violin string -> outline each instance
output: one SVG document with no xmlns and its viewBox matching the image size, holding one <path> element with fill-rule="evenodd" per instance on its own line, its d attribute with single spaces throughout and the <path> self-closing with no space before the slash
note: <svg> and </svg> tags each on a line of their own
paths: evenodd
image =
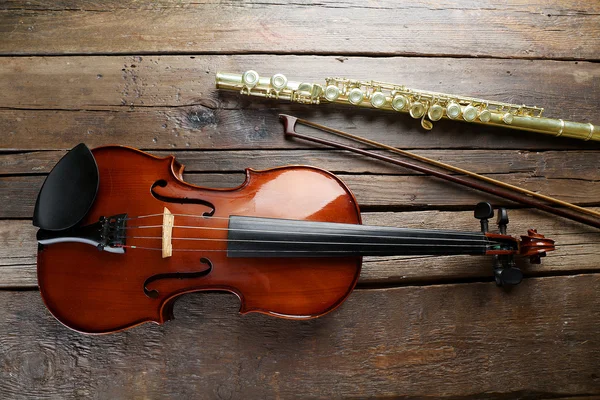
<svg viewBox="0 0 600 400">
<path fill-rule="evenodd" d="M 172 252 L 224 252 L 233 253 L 237 252 L 250 253 L 310 253 L 315 254 L 315 251 L 311 250 L 239 250 L 231 249 L 233 250 L 223 249 L 181 249 L 173 248 Z M 146 247 L 134 245 L 117 245 L 114 247 L 147 250 L 163 251 L 163 248 Z M 328 250 L 324 251 L 319 251 L 318 254 L 345 254 L 352 255 L 346 250 Z M 372 256 L 377 256 L 376 252 L 370 250 L 369 255 Z M 381 255 L 388 255 L 387 251 L 381 249 Z M 407 256 L 412 254 L 403 254 Z"/>
<path fill-rule="evenodd" d="M 194 238 L 182 238 L 172 237 L 172 240 L 208 241 L 211 242 L 232 242 L 255 243 L 271 243 L 294 244 L 305 244 L 328 245 L 341 245 L 374 246 L 413 246 L 417 243 L 363 243 L 341 242 L 319 242 L 301 241 L 279 240 L 266 240 L 246 239 Z M 466 240 L 459 244 L 430 244 L 429 247 L 463 247 L 468 245 L 484 243 L 490 247 L 494 246 L 487 241 Z M 162 240 L 162 237 L 124 236 L 126 237 L 118 237 L 121 239 L 131 239 L 135 238 L 140 239 L 149 239 Z M 409 238 L 416 240 L 430 240 L 426 238 Z M 434 239 L 442 241 L 449 240 L 454 241 L 458 239 Z"/>
<path fill-rule="evenodd" d="M 220 227 L 196 226 L 182 225 L 174 225 L 172 228 L 209 230 L 246 232 L 261 233 L 290 234 L 297 234 L 297 231 L 278 231 L 259 229 L 222 228 Z M 356 234 L 332 233 L 308 232 L 303 232 L 302 235 L 314 235 L 337 236 L 359 237 L 376 238 L 389 238 L 389 236 L 382 235 Z M 480 236 L 480 233 L 449 231 L 442 231 L 438 232 L 448 236 Z M 148 225 L 144 226 L 125 226 L 124 229 L 145 229 L 162 228 L 164 225 Z M 339 227 L 340 230 L 350 230 L 354 229 L 354 224 L 348 224 L 350 227 Z M 428 231 L 421 229 L 409 229 L 412 231 Z M 374 228 L 379 228 L 376 226 L 368 226 Z M 407 238 L 409 237 L 404 237 L 396 236 L 399 238 Z M 362 227 L 366 225 L 358 225 Z"/>
<path fill-rule="evenodd" d="M 127 221 L 129 220 L 140 219 L 146 218 L 159 216 L 163 216 L 165 214 L 161 213 L 157 213 L 159 214 L 150 214 L 125 218 L 123 219 Z M 172 214 L 170 215 L 177 216 L 183 216 L 201 218 L 207 218 L 207 216 L 201 215 L 181 214 Z"/>
<path fill-rule="evenodd" d="M 365 226 L 376 228 L 380 226 L 376 226 L 347 223 L 341 223 L 322 221 L 304 221 L 307 222 L 312 222 L 335 223 L 338 225 L 335 229 L 344 230 L 352 230 L 356 225 Z M 179 216 L 195 218 L 199 218 L 207 220 L 215 219 L 218 220 L 225 220 L 229 221 L 231 217 L 206 216 L 202 215 L 186 214 L 169 214 L 173 216 Z M 278 218 L 266 217 L 249 217 L 254 219 L 254 224 L 260 224 L 269 223 L 273 220 Z M 125 221 L 129 220 L 156 217 L 163 217 L 165 214 L 160 213 L 158 214 L 150 214 L 141 216 L 125 218 Z M 442 232 L 446 235 L 465 235 L 474 234 L 471 232 L 465 232 L 449 230 L 446 230 Z M 228 230 L 225 228 L 214 228 L 185 225 L 175 226 L 176 227 L 191 229 L 215 229 Z M 163 225 L 149 225 L 145 226 L 126 226 L 125 229 L 148 228 L 159 228 Z M 287 232 L 277 231 L 254 230 L 256 232 L 288 233 Z M 414 231 L 427 231 L 429 229 L 409 228 Z M 382 227 L 386 229 L 390 227 Z M 248 231 L 254 231 L 252 230 L 245 230 Z"/>
<path fill-rule="evenodd" d="M 172 237 L 172 240 L 211 241 L 227 242 L 231 241 L 253 243 L 274 243 L 297 244 L 342 245 L 355 245 L 357 246 L 370 244 L 380 246 L 414 246 L 416 241 L 425 241 L 429 242 L 433 240 L 450 241 L 459 241 L 462 243 L 457 245 L 445 244 L 429 245 L 433 247 L 464 247 L 464 246 L 484 243 L 486 248 L 491 248 L 502 243 L 484 239 L 470 239 L 466 240 L 462 238 L 457 239 L 453 238 L 426 238 L 402 236 L 397 236 L 393 237 L 380 235 L 333 233 L 305 232 L 301 235 L 313 235 L 332 236 L 340 238 L 347 237 L 359 237 L 367 239 L 374 239 L 378 238 L 391 239 L 410 239 L 414 243 L 361 243 L 327 242 L 289 241 L 267 240 L 243 239 L 225 239 L 203 238 L 179 237 Z M 233 231 L 259 233 L 290 234 L 296 234 L 299 232 L 265 230 L 261 229 L 247 229 L 200 226 L 175 225 L 173 228 L 210 230 L 225 231 Z M 208 216 L 188 214 L 170 214 L 174 216 L 179 216 L 205 219 L 230 220 L 229 217 Z M 479 233 L 462 232 L 452 231 L 444 231 L 445 235 L 477 236 L 481 237 Z M 162 237 L 146 236 L 121 236 L 120 239 L 139 239 L 162 240 Z M 126 226 L 125 229 L 141 229 L 162 228 L 162 225 L 148 225 L 144 226 Z M 130 220 L 157 217 L 163 217 L 164 214 L 160 213 L 127 218 L 124 220 Z M 196 251 L 205 251 L 201 249 L 179 249 L 177 250 Z M 354 229 L 354 224 L 348 224 L 348 229 Z M 256 220 L 257 224 L 268 222 L 264 221 Z M 133 248 L 155 249 L 138 246 Z M 339 227 L 343 231 L 345 227 Z M 290 250 L 291 253 L 298 250 Z M 213 250 L 216 251 L 227 251 L 225 250 Z M 347 251 L 339 251 L 343 253 Z"/>
<path fill-rule="evenodd" d="M 178 216 L 195 218 L 210 219 L 216 219 L 227 220 L 230 218 L 228 217 L 209 216 L 205 215 L 187 214 L 177 213 L 173 213 L 169 215 Z M 165 214 L 161 213 L 156 213 L 158 214 L 150 214 L 139 216 L 124 218 L 124 220 L 130 220 L 147 218 L 154 217 L 161 217 Z"/>
<path fill-rule="evenodd" d="M 314 235 L 333 236 L 337 238 L 354 237 L 358 237 L 366 239 L 374 239 L 378 238 L 387 239 L 406 239 L 416 241 L 420 240 L 423 241 L 433 241 L 437 240 L 442 241 L 447 241 L 477 243 L 485 243 L 500 244 L 500 242 L 489 240 L 476 238 L 472 239 L 440 238 L 415 237 L 407 236 L 392 236 L 370 235 L 332 234 L 334 233 L 326 234 L 322 234 L 312 232 L 308 233 L 302 233 L 302 235 Z M 270 231 L 262 231 L 238 229 L 227 229 L 223 228 L 218 230 L 230 231 L 257 232 L 283 234 L 293 234 L 298 232 Z M 162 236 L 150 236 L 127 235 L 123 236 L 118 236 L 119 239 L 162 239 Z M 177 240 L 212 240 L 209 238 L 182 237 L 172 236 L 172 239 Z M 277 242 L 277 240 L 264 240 L 267 242 Z"/>
<path fill-rule="evenodd" d="M 314 250 L 255 250 L 199 249 L 181 249 L 175 248 L 171 251 L 178 252 L 226 252 L 233 253 L 237 252 L 268 253 L 314 253 Z M 224 241 L 267 242 L 271 243 L 275 242 L 293 244 L 293 243 L 306 244 L 317 243 L 315 244 L 346 245 L 364 245 L 362 243 L 318 242 L 269 241 L 249 240 L 212 239 L 210 238 L 184 238 L 172 237 L 173 240 L 193 240 L 216 241 Z M 244 229 L 192 226 L 174 226 L 174 228 L 215 230 L 226 231 L 234 231 L 283 234 L 296 232 L 274 231 L 254 229 Z M 445 238 L 436 240 L 463 240 L 463 245 L 429 245 L 432 247 L 461 247 L 468 244 L 475 243 L 485 243 L 485 248 L 490 249 L 502 243 L 489 240 L 477 240 L 451 239 Z M 385 238 L 389 239 L 391 237 L 378 235 L 362 235 L 356 234 L 330 233 L 307 232 L 302 234 L 327 235 L 339 237 Z M 186 214 L 170 214 L 174 216 L 178 216 L 207 219 L 230 220 L 230 217 L 222 217 Z M 132 245 L 117 245 L 117 247 L 146 250 L 162 251 L 162 248 L 151 247 Z M 161 217 L 165 214 L 159 213 L 127 218 L 124 220 L 130 220 L 157 217 Z M 348 254 L 348 250 L 326 250 L 318 252 L 321 254 Z M 125 229 L 137 229 L 162 228 L 162 225 L 150 225 L 148 226 L 133 226 L 125 227 Z M 444 234 L 449 235 L 478 235 L 478 233 L 461 232 L 453 231 L 445 231 Z M 162 239 L 162 237 L 126 236 L 121 238 L 138 239 Z M 392 246 L 411 246 L 415 243 L 407 244 L 384 243 L 375 245 Z M 396 239 L 431 240 L 430 238 L 399 237 L 395 237 Z M 388 254 L 384 249 L 379 252 L 383 255 Z M 377 255 L 376 252 L 370 251 L 370 255 Z M 348 229 L 352 229 L 351 223 Z M 259 220 L 257 223 L 263 222 Z"/>
</svg>

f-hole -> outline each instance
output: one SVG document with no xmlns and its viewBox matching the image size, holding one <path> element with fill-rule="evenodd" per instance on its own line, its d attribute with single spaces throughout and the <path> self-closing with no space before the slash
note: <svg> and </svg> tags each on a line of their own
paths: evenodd
<svg viewBox="0 0 600 400">
<path fill-rule="evenodd" d="M 211 272 L 213 268 L 213 264 L 208 258 L 202 257 L 199 262 L 208 266 L 205 270 L 199 272 L 185 273 L 170 273 L 160 274 L 154 275 L 148 278 L 144 283 L 143 289 L 145 294 L 150 298 L 157 298 L 159 294 L 158 290 L 152 289 L 147 289 L 150 284 L 159 280 L 168 279 L 194 279 L 206 276 Z"/>
<path fill-rule="evenodd" d="M 205 212 L 201 215 L 208 217 L 213 216 L 215 212 L 215 208 L 213 204 L 207 201 L 200 199 L 181 198 L 165 196 L 160 194 L 156 192 L 155 188 L 158 187 L 166 188 L 168 184 L 167 180 L 162 179 L 156 181 L 151 187 L 151 193 L 156 199 L 161 201 L 170 203 L 187 204 L 199 204 L 204 206 L 210 209 L 210 211 Z"/>
</svg>

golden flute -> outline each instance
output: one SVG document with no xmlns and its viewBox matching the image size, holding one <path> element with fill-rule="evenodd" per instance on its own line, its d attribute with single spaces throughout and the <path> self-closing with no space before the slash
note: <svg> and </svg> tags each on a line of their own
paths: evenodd
<svg viewBox="0 0 600 400">
<path fill-rule="evenodd" d="M 257 72 L 250 70 L 240 74 L 218 72 L 216 76 L 216 88 L 237 91 L 242 94 L 290 101 L 305 104 L 317 104 L 328 102 L 409 113 L 412 118 L 421 119 L 422 128 L 431 130 L 434 122 L 443 118 L 541 133 L 579 139 L 600 141 L 600 127 L 589 123 L 581 123 L 543 117 L 543 108 L 485 100 L 476 98 L 412 89 L 399 85 L 375 81 L 363 81 L 340 78 L 325 78 L 325 85 L 290 81 L 282 74 L 276 74 L 270 77 L 260 77 Z"/>
</svg>

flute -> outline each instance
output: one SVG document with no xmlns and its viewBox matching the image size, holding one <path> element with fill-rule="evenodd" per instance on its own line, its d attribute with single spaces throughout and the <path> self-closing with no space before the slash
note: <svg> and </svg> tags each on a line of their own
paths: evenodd
<svg viewBox="0 0 600 400">
<path fill-rule="evenodd" d="M 277 99 L 306 104 L 334 103 L 401 112 L 407 112 L 412 118 L 421 119 L 421 124 L 424 129 L 431 130 L 434 122 L 444 118 L 454 120 L 508 128 L 585 140 L 600 141 L 600 127 L 589 123 L 582 123 L 543 117 L 543 108 L 493 101 L 408 88 L 404 86 L 376 81 L 363 81 L 340 78 L 326 78 L 324 86 L 320 84 L 289 81 L 285 75 L 278 73 L 270 77 L 260 77 L 258 73 L 251 69 L 242 74 L 226 73 L 220 72 L 216 74 L 216 88 L 237 91 L 245 95 Z"/>
</svg>

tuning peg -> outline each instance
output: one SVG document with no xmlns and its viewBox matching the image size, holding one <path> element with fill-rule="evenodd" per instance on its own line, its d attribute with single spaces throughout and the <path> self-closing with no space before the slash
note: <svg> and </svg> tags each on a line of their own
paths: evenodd
<svg viewBox="0 0 600 400">
<path fill-rule="evenodd" d="M 494 270 L 496 283 L 499 286 L 517 285 L 522 281 L 523 277 L 523 273 L 519 268 L 513 267 L 509 267 Z"/>
<path fill-rule="evenodd" d="M 544 251 L 534 255 L 531 255 L 529 259 L 531 264 L 541 264 L 541 258 L 546 256 L 546 252 Z"/>
<path fill-rule="evenodd" d="M 485 202 L 481 202 L 476 205 L 474 212 L 474 217 L 480 220 L 481 228 L 481 232 L 485 233 L 489 231 L 488 219 L 494 217 L 494 212 L 492 207 L 490 203 Z"/>
<path fill-rule="evenodd" d="M 508 212 L 506 208 L 502 208 L 498 209 L 497 221 L 496 222 L 498 226 L 500 234 L 506 235 L 507 229 L 507 224 L 509 223 Z"/>
</svg>

